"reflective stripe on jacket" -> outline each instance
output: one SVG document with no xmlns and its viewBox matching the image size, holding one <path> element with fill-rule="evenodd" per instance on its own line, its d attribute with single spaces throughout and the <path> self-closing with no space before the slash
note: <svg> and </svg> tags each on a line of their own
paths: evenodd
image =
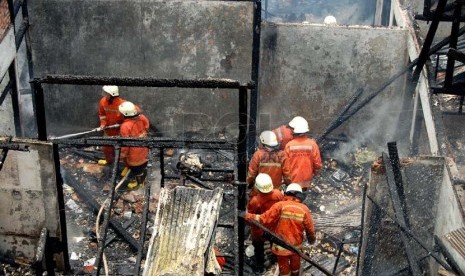
<svg viewBox="0 0 465 276">
<path fill-rule="evenodd" d="M 283 172 L 282 168 L 285 156 L 285 154 L 282 150 L 270 151 L 265 148 L 261 148 L 254 153 L 249 163 L 247 177 L 246 181 L 249 185 L 253 185 L 255 181 L 255 177 L 260 173 L 264 173 L 268 174 L 271 178 L 273 183 L 274 188 L 279 188 L 282 183 Z"/>
<path fill-rule="evenodd" d="M 100 123 L 101 126 L 110 126 L 116 124 L 120 124 L 124 121 L 124 116 L 120 113 L 118 108 L 121 103 L 125 102 L 124 98 L 118 97 L 113 97 L 111 103 L 107 97 L 102 97 L 99 103 L 99 107 L 98 111 L 99 115 Z M 117 127 L 112 129 L 108 129 L 104 130 L 105 135 L 110 136 L 118 136 L 120 131 Z"/>
<path fill-rule="evenodd" d="M 270 193 L 266 193 L 257 192 L 259 193 L 248 201 L 247 208 L 247 212 L 254 214 L 261 214 L 265 212 L 271 208 L 276 202 L 283 200 L 284 196 L 279 190 L 273 189 Z M 264 232 L 259 228 L 251 224 L 251 232 L 252 238 L 256 240 L 261 238 Z"/>
<path fill-rule="evenodd" d="M 293 139 L 293 133 L 291 128 L 286 125 L 281 125 L 281 126 L 273 130 L 277 138 L 277 140 L 280 145 L 280 149 L 283 150 L 287 144 L 287 143 Z"/>
<path fill-rule="evenodd" d="M 284 151 L 286 155 L 285 161 L 283 165 L 284 169 L 289 171 L 289 175 L 285 176 L 284 180 L 287 184 L 292 183 L 298 183 L 306 187 L 308 187 L 315 171 L 319 171 L 322 167 L 322 163 L 319 148 L 314 139 L 311 139 L 305 136 L 297 136 L 287 144 Z"/>
<path fill-rule="evenodd" d="M 309 208 L 300 202 L 300 200 L 292 196 L 284 196 L 284 200 L 276 203 L 267 211 L 261 215 L 260 214 L 259 220 L 264 226 L 270 229 L 274 229 L 275 234 L 288 243 L 298 248 L 301 248 L 304 238 L 304 231 L 305 231 L 308 239 L 313 240 L 315 239 L 315 231 L 312 217 Z M 276 244 L 273 244 L 272 251 L 275 255 L 286 256 L 294 254 L 292 252 Z"/>
<path fill-rule="evenodd" d="M 132 118 L 126 118 L 123 122 L 120 128 L 120 133 L 122 137 L 133 137 L 138 138 L 147 137 L 147 131 L 149 127 L 149 122 L 146 116 L 142 114 Z M 149 149 L 146 147 L 121 147 L 121 159 L 125 160 L 127 166 L 133 167 L 142 165 L 148 161 L 148 157 Z"/>
</svg>

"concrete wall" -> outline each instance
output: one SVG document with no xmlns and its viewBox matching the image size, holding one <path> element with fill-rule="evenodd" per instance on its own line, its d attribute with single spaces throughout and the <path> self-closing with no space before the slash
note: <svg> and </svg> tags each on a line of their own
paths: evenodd
<svg viewBox="0 0 465 276">
<path fill-rule="evenodd" d="M 52 152 L 52 145 L 48 143 L 35 142 L 30 140 L 24 140 L 14 139 L 13 142 L 28 146 L 29 151 L 21 151 L 9 150 L 3 167 L 0 173 L 2 184 L 0 191 L 0 243 L 0 254 L 11 258 L 20 257 L 27 261 L 32 262 L 38 245 L 38 241 L 42 228 L 47 228 L 52 238 L 57 238 L 60 242 L 62 237 L 59 212 L 55 165 Z M 63 266 L 63 256 L 56 257 L 57 266 Z"/>
<path fill-rule="evenodd" d="M 29 4 L 35 78 L 51 74 L 69 74 L 82 75 L 195 79 L 211 77 L 236 79 L 245 82 L 250 80 L 251 70 L 253 4 L 248 2 L 186 1 L 66 1 L 40 0 Z M 121 88 L 122 96 L 140 105 L 153 124 L 167 136 L 177 135 L 174 131 L 185 127 L 191 130 L 207 129 L 219 119 L 232 112 L 237 112 L 237 93 L 233 91 L 220 91 L 185 89 L 149 89 Z M 47 119 L 51 135 L 66 132 L 63 127 L 71 129 L 95 127 L 97 123 L 97 102 L 101 94 L 101 87 L 54 86 L 45 90 L 48 103 Z M 236 130 L 237 116 L 228 121 L 222 126 Z M 185 114 L 202 114 L 200 121 L 197 116 L 185 116 Z"/>
<path fill-rule="evenodd" d="M 311 132 L 320 134 L 336 116 L 358 89 L 363 87 L 364 91 L 360 100 L 380 88 L 381 84 L 403 68 L 408 60 L 406 45 L 408 32 L 404 29 L 387 29 L 351 26 L 335 26 L 292 24 L 269 24 L 262 26 L 262 57 L 260 67 L 260 112 L 263 118 L 260 128 L 264 129 L 288 122 L 293 116 L 301 115 L 309 121 Z M 381 145 L 404 136 L 403 130 L 406 126 L 406 120 L 400 118 L 412 116 L 404 112 L 411 108 L 409 96 L 404 94 L 404 78 L 401 77 L 346 123 L 342 129 L 359 143 L 370 142 Z"/>
</svg>

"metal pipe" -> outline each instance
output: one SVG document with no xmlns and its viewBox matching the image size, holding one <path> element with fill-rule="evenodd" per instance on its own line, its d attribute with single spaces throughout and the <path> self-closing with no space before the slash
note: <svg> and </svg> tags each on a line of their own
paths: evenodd
<svg viewBox="0 0 465 276">
<path fill-rule="evenodd" d="M 251 81 L 247 83 L 240 83 L 239 81 L 228 79 L 216 79 L 212 78 L 206 79 L 166 79 L 146 78 L 124 77 L 113 77 L 103 76 L 99 77 L 95 76 L 75 75 L 49 75 L 42 78 L 35 78 L 32 82 L 36 83 L 55 84 L 93 85 L 116 85 L 121 86 L 152 87 L 169 87 L 192 88 L 208 88 L 231 89 L 238 89 L 242 87 L 250 89 L 255 88 L 255 83 Z"/>
</svg>

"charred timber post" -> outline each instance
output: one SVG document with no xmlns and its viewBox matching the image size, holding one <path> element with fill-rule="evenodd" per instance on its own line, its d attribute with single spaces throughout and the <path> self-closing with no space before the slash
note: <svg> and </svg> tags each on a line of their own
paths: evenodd
<svg viewBox="0 0 465 276">
<path fill-rule="evenodd" d="M 250 100 L 249 122 L 248 133 L 248 156 L 252 155 L 255 149 L 256 135 L 256 126 L 258 110 L 259 102 L 258 88 L 259 82 L 259 70 L 260 52 L 261 20 L 262 14 L 261 16 L 262 5 L 261 0 L 254 1 L 253 31 L 252 52 L 252 65 L 251 80 L 256 84 L 254 88 L 251 89 Z"/>
<path fill-rule="evenodd" d="M 243 87 L 239 89 L 239 131 L 237 145 L 237 173 L 238 181 L 245 182 L 246 180 L 247 166 L 246 168 L 247 160 L 247 122 L 248 118 L 247 109 L 247 89 Z M 244 251 L 245 229 L 245 224 L 244 220 L 238 220 L 238 245 L 239 263 L 244 263 Z M 242 211 L 246 209 L 246 188 L 243 186 L 238 186 L 238 209 Z M 238 276 L 243 276 L 243 266 L 239 266 Z"/>
<path fill-rule="evenodd" d="M 34 83 L 33 88 L 33 93 L 34 99 L 33 103 L 36 103 L 33 106 L 35 110 L 36 120 L 38 132 L 38 139 L 42 141 L 46 141 L 47 139 L 46 121 L 45 108 L 45 104 L 44 93 L 42 85 L 39 83 Z"/>
<path fill-rule="evenodd" d="M 450 34 L 451 40 L 449 46 L 451 48 L 456 48 L 457 46 L 458 37 L 458 33 L 460 26 L 460 21 L 459 19 L 461 15 L 462 3 L 461 5 L 460 1 L 456 1 L 455 3 L 454 1 L 454 19 L 452 23 L 451 32 L 451 36 Z M 446 73 L 444 83 L 444 87 L 448 87 L 452 85 L 454 72 L 455 60 L 454 58 L 448 58 L 447 61 Z"/>
<path fill-rule="evenodd" d="M 362 88 L 359 88 L 351 98 L 350 100 L 339 114 L 334 121 L 330 123 L 329 127 L 316 139 L 317 143 L 321 143 L 331 131 L 338 127 L 338 126 L 342 120 L 343 117 L 364 91 Z"/>
<path fill-rule="evenodd" d="M 248 222 L 256 226 L 261 229 L 266 233 L 268 233 L 271 237 L 271 241 L 293 252 L 298 254 L 301 258 L 305 260 L 311 264 L 320 271 L 326 275 L 334 275 L 325 268 L 310 258 L 310 257 L 294 246 L 288 243 L 278 236 L 273 232 L 258 222 L 254 220 L 248 220 Z M 245 221 L 245 217 L 241 216 L 241 221 Z"/>
<path fill-rule="evenodd" d="M 360 275 L 359 274 L 360 261 L 361 253 L 361 249 L 363 244 L 364 238 L 364 231 L 365 225 L 364 227 L 365 221 L 364 216 L 365 218 L 366 202 L 367 190 L 368 186 L 366 182 L 363 189 L 362 205 L 361 218 L 361 226 L 360 233 L 359 248 L 357 253 L 356 272 L 356 276 Z"/>
<path fill-rule="evenodd" d="M 106 239 L 113 206 L 113 202 L 115 198 L 116 192 L 117 179 L 116 178 L 119 162 L 114 162 L 112 170 L 112 178 L 111 176 L 112 187 L 109 199 L 111 199 L 104 213 L 104 218 L 100 232 L 100 236 L 98 242 L 98 250 L 96 260 L 96 271 L 95 276 L 100 276 L 100 271 L 105 244 Z M 118 146 L 116 146 L 114 150 L 115 150 L 115 160 L 120 160 L 121 148 Z M 141 248 L 138 249 L 141 250 Z"/>
<path fill-rule="evenodd" d="M 242 83 L 238 81 L 229 79 L 217 79 L 213 78 L 203 79 L 167 79 L 145 78 L 123 77 L 108 77 L 102 76 L 102 77 L 78 75 L 49 75 L 43 78 L 34 78 L 33 83 L 56 84 L 85 85 L 112 85 L 142 87 L 169 87 L 192 88 L 209 88 L 232 89 L 238 89 L 242 87 L 249 89 L 255 88 L 255 83 L 251 81 L 247 83 Z"/>
<path fill-rule="evenodd" d="M 61 254 L 60 258 L 55 258 L 58 260 L 61 259 L 63 262 L 63 266 L 65 271 L 69 271 L 70 267 L 69 262 L 69 255 L 67 243 L 68 239 L 67 234 L 65 207 L 63 187 L 63 178 L 61 172 L 61 167 L 59 153 L 59 149 L 58 145 L 53 144 L 52 149 L 53 158 L 54 162 L 56 190 L 57 196 L 57 204 L 59 209 L 60 229 L 60 236 L 55 238 L 56 242 L 52 248 L 52 252 L 57 252 Z M 47 250 L 51 250 L 48 247 Z"/>
<path fill-rule="evenodd" d="M 428 246 L 426 245 L 408 229 L 403 226 L 398 220 L 389 215 L 389 211 L 380 206 L 380 204 L 376 202 L 373 198 L 368 195 L 367 196 L 367 197 L 383 214 L 388 216 L 396 225 L 400 230 L 406 234 L 416 242 L 432 257 L 442 266 L 447 270 L 450 271 L 452 270 L 450 266 L 443 261 L 442 261 L 440 257 L 436 255 L 432 249 L 428 248 Z"/>
<path fill-rule="evenodd" d="M 161 188 L 164 188 L 165 174 L 164 154 L 164 148 L 159 148 L 159 153 L 160 167 L 160 171 L 161 177 L 160 184 Z"/>
<path fill-rule="evenodd" d="M 397 149 L 396 142 L 388 142 L 388 147 L 389 157 L 394 175 L 394 180 L 402 210 L 403 216 L 405 219 L 406 227 L 410 229 L 410 224 L 409 217 L 406 200 L 402 177 L 399 158 Z"/>
<path fill-rule="evenodd" d="M 458 50 L 453 48 L 449 48 L 448 52 L 447 53 L 448 58 L 450 58 L 454 59 L 463 63 L 465 63 L 465 54 L 463 52 L 459 51 Z"/>
<path fill-rule="evenodd" d="M 19 96 L 18 98 L 19 92 L 19 87 L 17 81 L 17 72 L 15 63 L 13 62 L 10 66 L 8 70 L 11 83 L 11 97 L 13 113 L 15 132 L 16 136 L 23 136 L 22 133 L 21 122 L 20 117 Z"/>
<path fill-rule="evenodd" d="M 397 189 L 396 178 L 396 174 L 401 172 L 395 172 L 395 168 L 391 165 L 396 161 L 391 161 L 389 157 L 383 152 L 383 159 L 386 169 L 386 173 L 387 181 L 391 199 L 393 204 L 393 208 L 395 212 L 395 216 L 403 227 L 408 229 L 407 226 L 407 221 L 403 206 L 402 207 L 401 194 L 400 196 Z M 418 261 L 409 242 L 408 238 L 404 232 L 401 232 L 400 234 L 404 247 L 407 257 L 411 274 L 415 276 L 422 275 L 422 273 L 418 263 Z"/>
<path fill-rule="evenodd" d="M 147 181 L 146 179 L 145 184 L 145 203 L 142 216 L 142 220 L 140 228 L 140 235 L 139 248 L 135 268 L 135 275 L 140 275 L 141 260 L 144 254 L 145 248 L 144 246 L 147 226 L 147 221 L 150 202 L 150 198 L 152 181 Z M 149 150 L 149 164 L 153 164 L 152 149 L 151 147 Z M 147 167 L 147 179 L 151 174 L 151 167 Z"/>
<path fill-rule="evenodd" d="M 452 270 L 453 271 L 458 275 L 465 275 L 465 274 L 460 268 L 460 267 L 453 257 L 448 249 L 441 239 L 436 235 L 434 235 L 434 239 L 439 248 L 439 250 L 443 255 L 445 259 L 450 266 Z"/>
<path fill-rule="evenodd" d="M 429 53 L 430 48 L 432 43 L 443 13 L 445 9 L 446 3 L 447 5 L 447 0 L 439 0 L 437 4 L 436 9 L 433 15 L 433 19 L 429 28 L 426 36 L 420 53 L 418 59 L 417 65 L 412 75 L 412 79 L 415 83 L 419 77 L 424 65 L 428 59 L 430 54 Z"/>
</svg>

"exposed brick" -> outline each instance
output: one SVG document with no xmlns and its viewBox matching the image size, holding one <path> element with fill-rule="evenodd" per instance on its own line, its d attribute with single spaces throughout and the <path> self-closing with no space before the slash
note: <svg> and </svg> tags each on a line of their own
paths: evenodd
<svg viewBox="0 0 465 276">
<path fill-rule="evenodd" d="M 10 18 L 7 0 L 0 0 L 0 40 L 2 39 L 5 32 L 10 24 Z"/>
</svg>

